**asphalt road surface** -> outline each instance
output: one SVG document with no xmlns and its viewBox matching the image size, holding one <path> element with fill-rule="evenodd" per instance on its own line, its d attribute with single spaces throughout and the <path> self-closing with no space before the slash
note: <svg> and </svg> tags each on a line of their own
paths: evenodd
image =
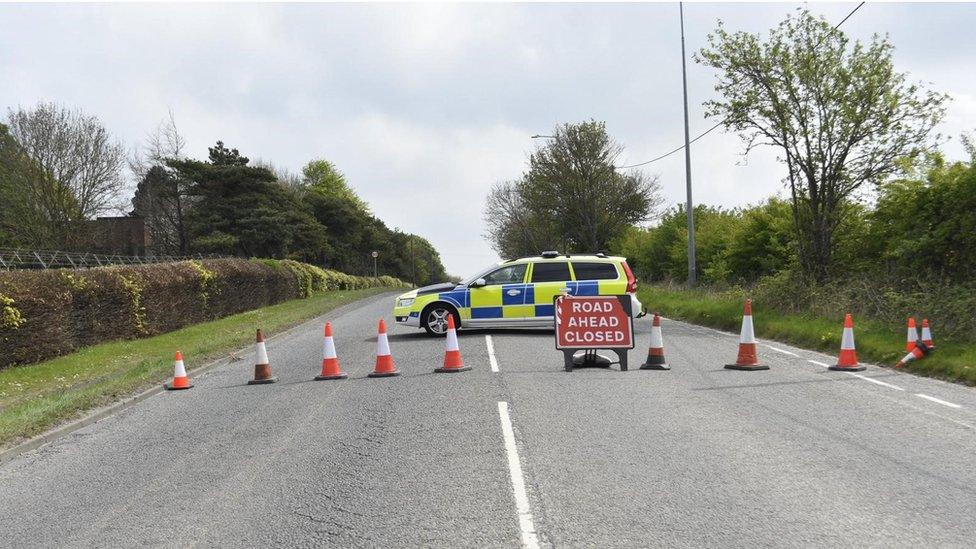
<svg viewBox="0 0 976 549">
<path fill-rule="evenodd" d="M 564 372 L 550 332 L 469 332 L 460 334 L 461 351 L 472 372 L 434 375 L 443 358 L 442 343 L 409 328 L 391 328 L 390 342 L 401 377 L 367 379 L 373 366 L 377 318 L 390 320 L 391 295 L 355 303 L 331 314 L 341 365 L 351 378 L 337 382 L 312 382 L 321 365 L 321 318 L 267 342 L 277 385 L 250 386 L 252 356 L 196 377 L 193 390 L 158 395 L 0 466 L 0 545 L 7 547 L 100 546 L 167 546 L 548 547 L 972 546 L 976 535 L 976 390 L 873 367 L 857 375 L 825 369 L 832 357 L 761 340 L 760 359 L 772 369 L 747 373 L 722 369 L 736 354 L 737 336 L 668 320 L 663 327 L 670 372 L 635 370 L 646 352 L 650 320 L 638 320 L 638 348 L 631 352 L 632 371 L 593 369 Z"/>
</svg>

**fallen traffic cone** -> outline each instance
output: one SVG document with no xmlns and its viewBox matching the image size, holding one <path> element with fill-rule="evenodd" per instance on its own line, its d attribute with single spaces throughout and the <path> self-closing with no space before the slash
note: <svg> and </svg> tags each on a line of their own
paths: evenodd
<svg viewBox="0 0 976 549">
<path fill-rule="evenodd" d="M 464 365 L 459 348 L 453 316 L 450 314 L 447 315 L 447 331 L 445 341 L 445 354 L 443 366 L 434 370 L 438 373 L 469 371 L 471 366 L 465 367 Z"/>
<path fill-rule="evenodd" d="M 907 330 L 906 347 L 906 351 L 911 352 L 916 346 L 916 342 L 919 338 L 914 317 L 909 317 L 908 320 Z"/>
<path fill-rule="evenodd" d="M 345 373 L 341 372 L 332 334 L 331 324 L 327 322 L 324 328 L 324 343 L 322 369 L 321 374 L 316 376 L 314 380 L 329 380 L 344 379 L 348 377 Z"/>
<path fill-rule="evenodd" d="M 740 336 L 740 343 L 736 363 L 724 365 L 726 369 L 743 370 L 768 370 L 768 366 L 759 364 L 757 356 L 757 345 L 755 340 L 752 319 L 751 300 L 747 299 L 744 306 L 743 318 Z"/>
<path fill-rule="evenodd" d="M 256 340 L 255 349 L 256 359 L 254 379 L 248 381 L 248 385 L 276 383 L 279 379 L 271 375 L 271 369 L 268 358 L 264 337 L 261 328 L 256 331 Z"/>
<path fill-rule="evenodd" d="M 181 351 L 176 351 L 174 361 L 174 376 L 171 382 L 164 385 L 164 388 L 168 390 L 184 390 L 193 387 L 186 372 Z"/>
<path fill-rule="evenodd" d="M 400 373 L 396 368 L 391 354 L 387 336 L 385 323 L 383 319 L 380 319 L 378 329 L 376 359 L 374 371 L 367 375 L 370 377 L 383 377 L 398 376 Z"/>
<path fill-rule="evenodd" d="M 928 319 L 923 319 L 922 322 L 921 335 L 921 339 L 923 343 L 927 346 L 930 352 L 935 351 L 935 346 L 933 342 Z"/>
<path fill-rule="evenodd" d="M 640 369 L 647 370 L 670 370 L 670 366 L 666 363 L 664 350 L 660 316 L 656 312 L 653 317 L 650 342 L 647 359 L 640 367 Z"/>
<path fill-rule="evenodd" d="M 829 370 L 846 371 L 864 371 L 866 367 L 859 364 L 855 348 L 852 317 L 850 313 L 845 315 L 844 325 L 840 352 L 837 363 L 838 364 L 828 367 Z"/>
<path fill-rule="evenodd" d="M 896 363 L 894 367 L 898 370 L 907 364 L 922 358 L 926 353 L 926 349 L 923 342 L 922 345 L 917 345 L 904 357 Z"/>
</svg>

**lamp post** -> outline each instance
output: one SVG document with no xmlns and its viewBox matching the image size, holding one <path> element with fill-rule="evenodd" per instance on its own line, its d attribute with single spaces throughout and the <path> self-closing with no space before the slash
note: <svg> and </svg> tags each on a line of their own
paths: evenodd
<svg viewBox="0 0 976 549">
<path fill-rule="evenodd" d="M 377 259 L 379 254 L 378 251 L 372 251 L 371 255 L 373 259 L 374 267 L 374 278 L 377 278 Z"/>
<path fill-rule="evenodd" d="M 686 207 L 688 238 L 688 287 L 695 287 L 697 280 L 696 271 L 694 213 L 693 207 L 689 132 L 688 109 L 688 99 L 685 54 L 685 43 L 683 17 L 683 3 L 679 2 L 679 11 L 681 34 L 682 74 L 684 109 L 685 158 L 686 176 Z"/>
</svg>

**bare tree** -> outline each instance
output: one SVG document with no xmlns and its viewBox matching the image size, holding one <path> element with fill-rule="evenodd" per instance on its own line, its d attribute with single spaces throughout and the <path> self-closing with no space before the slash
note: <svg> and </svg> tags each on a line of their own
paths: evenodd
<svg viewBox="0 0 976 549">
<path fill-rule="evenodd" d="M 139 180 L 132 202 L 132 214 L 144 218 L 151 240 L 151 249 L 158 253 L 186 254 L 190 248 L 185 218 L 194 200 L 189 194 L 191 183 L 182 179 L 169 163 L 185 159 L 186 140 L 177 127 L 174 114 L 170 111 L 167 119 L 161 121 L 153 131 L 149 133 L 141 148 L 137 149 L 129 161 L 130 168 Z"/>
<path fill-rule="evenodd" d="M 32 178 L 24 190 L 43 215 L 44 222 L 51 227 L 50 233 L 56 235 L 53 244 L 69 247 L 78 241 L 82 221 L 111 210 L 116 204 L 123 186 L 122 170 L 125 160 L 124 147 L 115 141 L 97 118 L 53 103 L 42 103 L 31 109 L 8 110 L 9 133 L 17 142 L 25 155 L 44 173 L 45 177 Z"/>
<path fill-rule="evenodd" d="M 565 246 L 565 241 L 559 239 L 551 221 L 529 209 L 524 201 L 522 191 L 523 180 L 497 182 L 489 192 L 483 214 L 483 218 L 487 228 L 485 238 L 489 239 L 494 250 L 504 258 L 514 258 L 538 253 L 544 250 Z"/>
</svg>

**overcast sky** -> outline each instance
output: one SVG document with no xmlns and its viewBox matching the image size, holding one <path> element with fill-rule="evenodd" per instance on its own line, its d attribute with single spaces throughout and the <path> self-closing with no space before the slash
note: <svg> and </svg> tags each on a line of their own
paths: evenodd
<svg viewBox="0 0 976 549">
<path fill-rule="evenodd" d="M 353 188 L 389 226 L 424 235 L 437 247 L 450 273 L 464 276 L 498 259 L 483 237 L 482 202 L 492 182 L 518 177 L 534 144 L 529 135 L 549 132 L 555 124 L 593 119 L 605 121 L 612 136 L 627 148 L 620 162 L 636 163 L 669 151 L 683 142 L 678 4 L 241 5 L 0 5 L 0 106 L 7 108 L 54 100 L 98 116 L 122 142 L 133 147 L 172 110 L 193 156 L 202 158 L 218 138 L 247 155 L 296 172 L 313 157 L 331 160 L 344 172 Z M 851 36 L 868 40 L 873 33 L 889 33 L 896 48 L 896 68 L 954 97 L 941 131 L 955 138 L 944 150 L 959 158 L 958 133 L 976 129 L 976 4 L 895 4 L 867 3 L 841 28 Z M 744 163 L 738 137 L 716 131 L 691 146 L 695 202 L 733 207 L 754 203 L 781 191 L 782 170 L 773 151 L 755 153 Z M 684 6 L 688 54 L 704 46 L 707 34 L 721 18 L 730 30 L 766 31 L 801 4 L 692 4 Z M 714 96 L 712 71 L 692 62 L 688 65 L 692 135 L 714 124 L 703 117 L 701 102 Z M 684 157 L 679 153 L 646 168 L 660 177 L 668 205 L 684 201 Z M 838 23 L 857 3 L 812 3 L 809 8 Z"/>
</svg>

